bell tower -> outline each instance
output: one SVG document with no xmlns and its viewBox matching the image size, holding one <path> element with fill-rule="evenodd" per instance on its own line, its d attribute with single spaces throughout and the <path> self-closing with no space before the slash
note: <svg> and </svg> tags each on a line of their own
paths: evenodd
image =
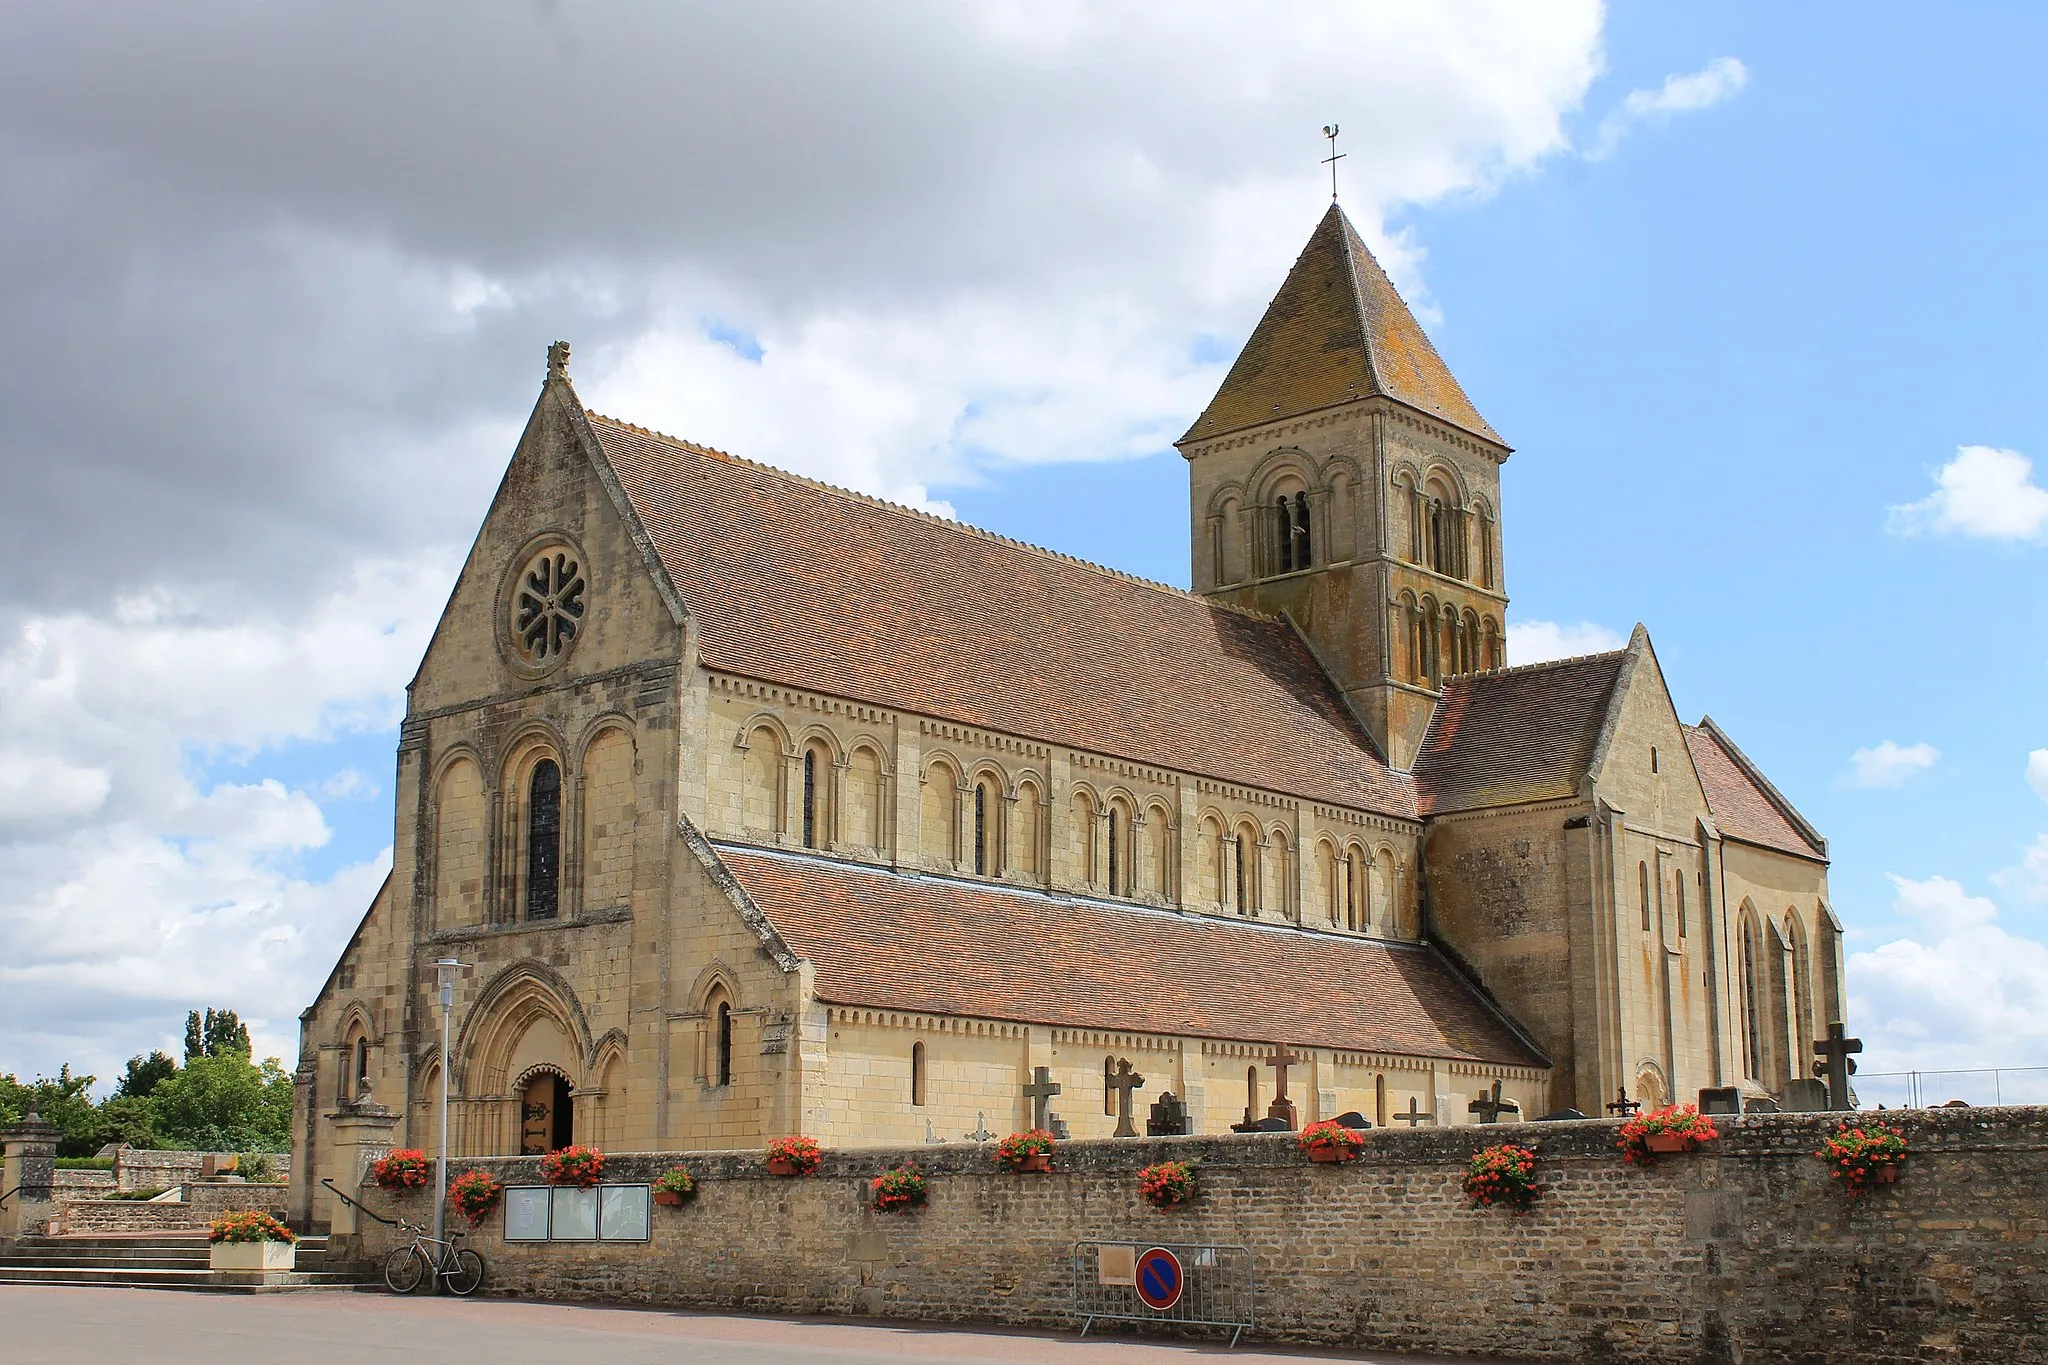
<svg viewBox="0 0 2048 1365">
<path fill-rule="evenodd" d="M 1505 666 L 1505 590 L 1501 557 L 1499 468 L 1512 451 L 1478 413 L 1342 210 L 1332 203 L 1202 416 L 1176 444 L 1190 466 L 1192 582 L 1196 591 L 1227 603 L 1292 619 L 1394 767 L 1409 768 L 1446 677 Z"/>
</svg>

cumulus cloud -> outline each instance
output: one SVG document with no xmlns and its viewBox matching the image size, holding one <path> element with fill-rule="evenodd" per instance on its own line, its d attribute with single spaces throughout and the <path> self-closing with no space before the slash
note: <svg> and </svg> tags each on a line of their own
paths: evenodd
<svg viewBox="0 0 2048 1365">
<path fill-rule="evenodd" d="M 1941 756 L 1938 748 L 1923 742 L 1903 747 L 1888 739 L 1873 747 L 1859 748 L 1851 755 L 1852 775 L 1856 785 L 1866 788 L 1899 788 L 1910 778 L 1935 766 Z"/>
<path fill-rule="evenodd" d="M 1739 94 L 1748 84 L 1748 70 L 1738 58 L 1718 56 L 1697 72 L 1668 75 L 1660 88 L 1633 90 L 1600 122 L 1583 154 L 1589 159 L 1601 159 L 1611 154 L 1633 129 L 1645 124 L 1661 122 L 1676 114 L 1707 109 Z"/>
<path fill-rule="evenodd" d="M 1846 964 L 1852 1015 L 1866 1041 L 1865 1068 L 1872 1071 L 2048 1064 L 2048 944 L 2006 930 L 1991 899 L 1969 895 L 1959 883 L 1939 876 L 1917 881 L 1893 875 L 1896 913 L 1913 925 L 1913 933 L 1851 956 Z"/>
<path fill-rule="evenodd" d="M 1890 507 L 1886 526 L 1893 534 L 1911 536 L 1930 530 L 1937 534 L 2012 541 L 2048 539 L 2048 490 L 2033 482 L 2031 462 L 2017 451 L 1978 445 L 1959 446 L 1956 457 L 1933 474 L 1937 489 L 1922 500 Z"/>
<path fill-rule="evenodd" d="M 2032 788 L 2044 801 L 2048 801 L 2048 749 L 2038 749 L 2030 752 L 2026 768 L 2026 780 Z"/>
<path fill-rule="evenodd" d="M 1508 623 L 1506 630 L 1507 661 L 1511 665 L 1527 664 L 1615 650 L 1626 645 L 1626 638 L 1603 626 L 1589 622 L 1570 624 L 1537 620 Z"/>
</svg>

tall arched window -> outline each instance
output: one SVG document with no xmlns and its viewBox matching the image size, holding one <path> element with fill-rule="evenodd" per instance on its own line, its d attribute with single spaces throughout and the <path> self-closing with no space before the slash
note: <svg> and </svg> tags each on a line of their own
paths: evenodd
<svg viewBox="0 0 2048 1365">
<path fill-rule="evenodd" d="M 802 842 L 805 847 L 816 848 L 818 840 L 818 823 L 817 756 L 815 750 L 806 750 L 802 760 Z"/>
<path fill-rule="evenodd" d="M 1685 938 L 1688 930 L 1684 872 L 1682 868 L 1674 872 L 1675 907 L 1678 937 Z"/>
<path fill-rule="evenodd" d="M 1641 928 L 1645 933 L 1651 929 L 1650 884 L 1646 862 L 1639 862 L 1639 887 Z"/>
<path fill-rule="evenodd" d="M 533 921 L 556 918 L 559 905 L 561 806 L 561 774 L 558 764 L 552 758 L 544 758 L 535 765 L 530 780 L 528 818 L 527 918 Z"/>
<path fill-rule="evenodd" d="M 1247 867 L 1249 848 L 1247 839 L 1241 833 L 1234 836 L 1235 882 L 1234 888 L 1236 908 L 1241 915 L 1250 914 L 1250 903 L 1248 895 L 1249 880 Z"/>
<path fill-rule="evenodd" d="M 358 1037 L 354 1051 L 353 1084 L 351 1097 L 356 1100 L 361 1100 L 370 1090 L 369 1062 L 368 1057 L 369 1049 L 366 1037 Z"/>
<path fill-rule="evenodd" d="M 1297 567 L 1294 561 L 1294 545 L 1293 514 L 1289 499 L 1283 495 L 1279 500 L 1275 509 L 1276 517 L 1275 538 L 1279 572 L 1286 573 Z"/>
<path fill-rule="evenodd" d="M 1295 564 L 1297 569 L 1311 568 L 1313 564 L 1309 507 L 1306 492 L 1296 494 L 1294 506 L 1294 516 Z"/>
<path fill-rule="evenodd" d="M 1127 890 L 1124 881 L 1122 863 L 1122 837 L 1123 813 L 1119 807 L 1112 805 L 1108 811 L 1107 848 L 1108 891 L 1112 895 L 1121 894 Z"/>
<path fill-rule="evenodd" d="M 987 829 L 987 790 L 984 784 L 977 784 L 974 790 L 973 801 L 973 866 L 976 875 L 987 876 L 989 867 Z"/>
<path fill-rule="evenodd" d="M 922 1107 L 926 1102 L 926 1045 L 921 1041 L 913 1044 L 911 1052 L 911 1102 L 913 1106 Z"/>
<path fill-rule="evenodd" d="M 733 1069 L 733 1032 L 732 1009 L 729 1002 L 721 1000 L 716 1008 L 715 1067 L 715 1084 L 722 1087 L 731 1085 Z"/>
<path fill-rule="evenodd" d="M 1741 927 L 1741 963 L 1743 998 L 1743 1014 L 1746 1037 L 1747 1076 L 1761 1081 L 1763 1070 L 1763 1051 L 1757 999 L 1757 946 L 1753 920 L 1745 914 Z"/>
</svg>

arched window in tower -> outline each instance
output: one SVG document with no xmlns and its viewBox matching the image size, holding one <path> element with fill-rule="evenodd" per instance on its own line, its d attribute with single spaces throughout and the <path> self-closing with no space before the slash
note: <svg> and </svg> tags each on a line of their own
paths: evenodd
<svg viewBox="0 0 2048 1365">
<path fill-rule="evenodd" d="M 716 1008 L 715 1022 L 716 1026 L 714 1069 L 714 1084 L 722 1087 L 731 1085 L 733 1069 L 733 1028 L 732 1009 L 729 1002 L 720 1000 Z"/>
<path fill-rule="evenodd" d="M 1477 515 L 1477 525 L 1480 548 L 1480 585 L 1490 589 L 1497 586 L 1494 546 L 1494 520 L 1483 510 Z"/>
<path fill-rule="evenodd" d="M 1641 929 L 1646 933 L 1652 928 L 1650 880 L 1646 862 L 1639 862 L 1639 892 Z"/>
<path fill-rule="evenodd" d="M 1126 892 L 1128 888 L 1124 884 L 1122 857 L 1124 840 L 1122 836 L 1123 813 L 1120 807 L 1111 804 L 1108 814 L 1107 837 L 1107 856 L 1108 890 L 1112 896 Z"/>
<path fill-rule="evenodd" d="M 976 783 L 973 799 L 973 862 L 975 875 L 986 876 L 989 870 L 987 789 L 985 784 Z"/>
<path fill-rule="evenodd" d="M 1309 503 L 1305 492 L 1297 494 L 1294 501 L 1293 533 L 1295 542 L 1295 565 L 1297 569 L 1306 569 L 1313 566 Z"/>
<path fill-rule="evenodd" d="M 922 1041 L 913 1044 L 911 1052 L 911 1105 L 922 1108 L 926 1102 L 926 1047 Z"/>
<path fill-rule="evenodd" d="M 1249 914 L 1248 883 L 1248 842 L 1241 833 L 1234 836 L 1234 888 L 1236 909 L 1240 915 Z"/>
<path fill-rule="evenodd" d="M 369 1046 L 366 1037 L 358 1037 L 354 1052 L 353 1083 L 350 1097 L 359 1101 L 370 1092 L 369 1057 Z"/>
<path fill-rule="evenodd" d="M 1294 560 L 1294 550 L 1295 542 L 1292 510 L 1289 499 L 1283 495 L 1279 500 L 1275 508 L 1276 518 L 1275 535 L 1278 566 L 1278 572 L 1284 573 L 1291 572 L 1297 566 Z"/>
<path fill-rule="evenodd" d="M 818 789 L 817 756 L 815 751 L 807 749 L 802 758 L 802 842 L 806 848 L 816 848 L 818 843 Z"/>
<path fill-rule="evenodd" d="M 561 810 L 561 775 L 559 765 L 551 758 L 544 758 L 535 765 L 529 783 L 526 917 L 531 920 L 555 919 L 559 906 Z"/>
</svg>

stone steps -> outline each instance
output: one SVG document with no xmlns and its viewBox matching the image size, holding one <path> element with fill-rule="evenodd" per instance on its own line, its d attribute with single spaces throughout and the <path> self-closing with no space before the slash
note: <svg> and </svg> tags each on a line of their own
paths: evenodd
<svg viewBox="0 0 2048 1365">
<path fill-rule="evenodd" d="M 203 1234 L 46 1236 L 23 1238 L 0 1253 L 0 1284 L 120 1286 L 242 1294 L 366 1288 L 378 1282 L 375 1267 L 330 1256 L 325 1237 L 304 1237 L 298 1245 L 296 1270 L 289 1274 L 214 1273 L 208 1266 L 208 1239 Z"/>
</svg>

